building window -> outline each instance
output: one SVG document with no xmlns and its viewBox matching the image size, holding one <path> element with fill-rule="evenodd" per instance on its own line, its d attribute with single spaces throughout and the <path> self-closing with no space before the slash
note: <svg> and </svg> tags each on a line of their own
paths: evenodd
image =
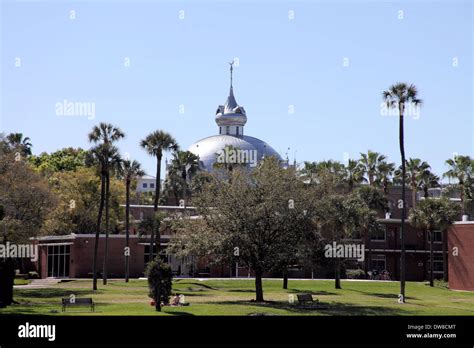
<svg viewBox="0 0 474 348">
<path fill-rule="evenodd" d="M 387 228 L 389 227 L 385 226 L 385 228 L 381 228 L 380 230 L 376 232 L 371 234 L 371 240 L 374 241 L 384 241 L 386 240 Z"/>
<path fill-rule="evenodd" d="M 226 126 L 226 134 L 229 135 L 230 133 L 230 126 Z"/>
<path fill-rule="evenodd" d="M 144 260 L 145 266 L 150 260 L 150 251 L 149 253 L 150 248 L 149 244 L 144 246 Z M 160 259 L 168 263 L 168 256 L 166 253 L 162 245 L 162 247 L 160 253 Z M 153 248 L 154 257 L 156 257 L 156 245 L 154 245 Z"/>
<path fill-rule="evenodd" d="M 222 127 L 219 127 L 219 134 L 222 134 Z"/>
<path fill-rule="evenodd" d="M 147 188 L 147 183 L 143 183 L 142 187 L 143 185 L 143 188 Z"/>
<path fill-rule="evenodd" d="M 433 231 L 434 237 L 434 243 L 441 243 L 442 241 L 442 235 L 441 230 L 435 230 Z M 431 240 L 431 234 L 429 231 L 427 234 L 428 242 L 432 241 Z"/>
<path fill-rule="evenodd" d="M 237 125 L 236 130 L 236 134 L 238 137 L 239 133 L 239 128 Z"/>
<path fill-rule="evenodd" d="M 155 186 L 155 184 L 154 183 L 150 183 L 150 188 L 152 188 L 152 190 Z"/>
<path fill-rule="evenodd" d="M 374 254 L 376 255 L 372 255 L 371 264 L 371 269 L 381 271 L 386 270 L 386 256 L 384 255 L 378 255 Z"/>
<path fill-rule="evenodd" d="M 442 255 L 434 255 L 433 263 L 433 267 L 434 273 L 443 273 L 444 270 L 443 265 L 444 264 Z M 428 255 L 428 271 L 432 270 L 431 269 L 431 265 L 430 258 Z"/>
<path fill-rule="evenodd" d="M 69 277 L 70 252 L 70 245 L 49 245 L 48 248 L 48 262 L 47 260 L 48 277 Z"/>
</svg>

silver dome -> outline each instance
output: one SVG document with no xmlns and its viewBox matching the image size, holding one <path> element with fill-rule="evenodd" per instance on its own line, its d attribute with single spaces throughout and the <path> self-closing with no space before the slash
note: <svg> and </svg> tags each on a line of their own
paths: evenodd
<svg viewBox="0 0 474 348">
<path fill-rule="evenodd" d="M 202 164 L 204 170 L 211 171 L 213 170 L 213 165 L 218 159 L 220 153 L 230 146 L 237 150 L 245 150 L 251 152 L 253 157 L 255 156 L 257 162 L 261 161 L 263 157 L 267 157 L 272 156 L 281 161 L 282 159 L 278 153 L 268 144 L 260 139 L 249 136 L 215 135 L 200 140 L 190 146 L 187 150 L 197 155 L 198 155 Z M 255 165 L 252 162 L 250 166 Z"/>
</svg>

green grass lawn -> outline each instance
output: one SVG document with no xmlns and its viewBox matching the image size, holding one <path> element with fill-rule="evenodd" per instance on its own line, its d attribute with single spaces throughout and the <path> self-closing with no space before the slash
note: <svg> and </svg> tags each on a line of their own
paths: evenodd
<svg viewBox="0 0 474 348">
<path fill-rule="evenodd" d="M 91 291 L 91 280 L 86 280 L 62 282 L 49 288 L 37 289 L 15 289 L 15 299 L 21 303 L 0 310 L 0 314 L 90 315 L 246 315 L 260 313 L 283 315 L 474 315 L 474 293 L 452 291 L 441 287 L 430 288 L 426 283 L 416 282 L 407 282 L 407 303 L 402 305 L 397 303 L 397 296 L 399 289 L 399 282 L 376 282 L 364 281 L 360 282 L 342 281 L 342 290 L 334 290 L 334 281 L 314 280 L 298 281 L 290 279 L 288 290 L 282 290 L 282 280 L 264 280 L 264 291 L 265 303 L 254 303 L 254 280 L 217 280 L 201 281 L 194 279 L 174 280 L 173 291 L 185 295 L 185 300 L 191 306 L 171 307 L 164 307 L 161 313 L 156 312 L 150 303 L 146 281 L 134 280 L 127 284 L 123 281 L 110 281 L 107 286 L 99 285 L 99 291 Z M 306 291 L 328 306 L 328 309 L 311 310 L 298 308 L 295 304 L 288 303 L 288 295 Z M 96 303 L 96 313 L 89 313 L 86 307 L 68 308 L 67 313 L 61 313 L 60 299 L 74 293 L 78 297 L 92 297 Z"/>
</svg>

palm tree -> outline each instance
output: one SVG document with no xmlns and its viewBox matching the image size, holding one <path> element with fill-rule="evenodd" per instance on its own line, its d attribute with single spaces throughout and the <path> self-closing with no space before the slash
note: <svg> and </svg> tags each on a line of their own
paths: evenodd
<svg viewBox="0 0 474 348">
<path fill-rule="evenodd" d="M 404 138 L 404 117 L 406 105 L 412 104 L 416 106 L 421 105 L 422 100 L 418 98 L 418 92 L 416 86 L 412 84 L 408 85 L 405 83 L 396 83 L 387 90 L 382 93 L 385 102 L 388 108 L 397 108 L 399 115 L 399 141 L 402 169 L 401 177 L 402 195 L 402 203 L 401 226 L 400 230 L 401 236 L 401 247 L 400 270 L 400 302 L 405 303 L 406 260 L 405 243 L 405 219 L 406 215 L 405 194 L 405 180 L 406 176 Z"/>
<path fill-rule="evenodd" d="M 130 224 L 129 220 L 130 214 L 130 191 L 131 181 L 146 174 L 141 168 L 141 164 L 136 161 L 124 160 L 121 163 L 120 170 L 119 172 L 121 176 L 125 181 L 126 189 L 126 211 L 125 215 L 126 243 L 126 250 L 129 251 L 129 228 Z M 129 253 L 125 253 L 125 282 L 129 282 Z"/>
<path fill-rule="evenodd" d="M 23 138 L 23 134 L 21 133 L 10 133 L 10 134 L 6 136 L 6 140 L 7 144 L 10 149 L 18 149 L 24 157 L 29 156 L 33 153 L 32 152 L 31 150 L 32 146 L 31 140 L 28 136 Z"/>
<path fill-rule="evenodd" d="M 364 202 L 371 211 L 378 212 L 388 212 L 388 200 L 385 195 L 381 191 L 377 189 L 367 185 L 363 185 L 355 190 L 354 193 L 356 195 Z M 364 229 L 365 242 L 367 250 L 367 259 L 365 263 L 365 272 L 369 271 L 369 267 L 371 266 L 372 255 L 371 244 L 371 232 L 376 232 L 375 230 L 381 226 L 377 221 L 372 220 L 369 213 Z"/>
<path fill-rule="evenodd" d="M 349 192 L 353 191 L 354 186 L 362 183 L 364 179 L 364 173 L 362 168 L 359 162 L 355 160 L 351 159 L 349 159 L 347 164 L 345 167 L 345 180 L 348 184 Z"/>
<path fill-rule="evenodd" d="M 426 169 L 420 173 L 419 180 L 420 185 L 422 190 L 423 190 L 424 198 L 427 199 L 429 198 L 429 191 L 427 191 L 431 188 L 439 187 L 440 186 L 439 182 L 440 178 L 432 172 L 431 171 L 430 169 Z"/>
<path fill-rule="evenodd" d="M 408 181 L 411 190 L 412 196 L 412 207 L 415 208 L 416 206 L 416 199 L 418 191 L 423 188 L 422 185 L 422 176 L 427 174 L 431 169 L 430 165 L 426 162 L 418 158 L 409 158 L 406 162 L 406 175 L 405 180 Z M 396 172 L 397 177 L 401 181 L 402 170 L 401 165 Z"/>
<path fill-rule="evenodd" d="M 149 155 L 156 157 L 157 161 L 155 189 L 154 204 L 154 209 L 155 215 L 158 210 L 158 205 L 160 193 L 161 162 L 162 160 L 163 152 L 170 151 L 174 152 L 179 150 L 179 147 L 175 139 L 167 132 L 160 130 L 156 130 L 148 135 L 147 137 L 140 142 L 140 146 L 146 150 Z M 158 255 L 159 254 L 160 240 L 159 226 L 155 226 L 151 233 L 150 246 L 150 261 L 154 260 L 153 254 L 153 250 L 155 243 L 155 230 L 157 234 L 157 241 L 156 245 Z"/>
<path fill-rule="evenodd" d="M 370 150 L 366 153 L 360 153 L 361 157 L 359 160 L 360 167 L 362 172 L 365 176 L 364 180 L 368 182 L 369 186 L 376 187 L 377 183 L 377 171 L 380 164 L 386 160 L 386 156 L 383 155 L 377 152 L 374 152 Z"/>
<path fill-rule="evenodd" d="M 94 126 L 88 136 L 90 143 L 98 144 L 92 151 L 99 163 L 101 180 L 101 193 L 95 242 L 93 264 L 93 290 L 97 290 L 97 259 L 99 238 L 103 209 L 105 204 L 105 216 L 106 231 L 105 249 L 103 265 L 103 284 L 107 285 L 107 267 L 108 245 L 109 223 L 109 200 L 110 194 L 109 190 L 110 168 L 112 161 L 112 165 L 118 161 L 118 149 L 112 144 L 124 137 L 124 133 L 119 128 L 107 123 L 102 122 L 98 126 Z"/>
<path fill-rule="evenodd" d="M 376 174 L 376 181 L 377 185 L 381 187 L 384 193 L 385 194 L 389 194 L 389 189 L 395 169 L 395 164 L 393 163 L 389 163 L 385 161 L 383 161 L 378 164 Z"/>
<path fill-rule="evenodd" d="M 465 203 L 467 199 L 472 199 L 471 194 L 471 183 L 473 179 L 474 175 L 473 160 L 468 156 L 457 156 L 453 159 L 449 159 L 445 162 L 451 168 L 442 176 L 457 180 L 457 186 L 459 191 L 462 209 L 462 214 L 464 215 L 466 211 Z"/>
<path fill-rule="evenodd" d="M 198 156 L 189 151 L 178 151 L 173 154 L 173 159 L 170 164 L 168 176 L 169 175 L 171 180 L 176 179 L 178 175 L 183 186 L 182 189 L 182 199 L 186 201 L 187 194 L 189 190 L 188 188 L 188 184 L 192 179 L 195 174 L 200 170 L 200 161 Z"/>
<path fill-rule="evenodd" d="M 440 199 L 426 199 L 420 202 L 416 208 L 411 211 L 409 218 L 410 222 L 415 226 L 427 230 L 430 236 L 430 286 L 434 287 L 434 255 L 433 251 L 434 233 L 434 229 L 439 229 L 443 232 L 453 221 L 457 217 L 459 207 L 454 203 L 445 198 Z"/>
</svg>

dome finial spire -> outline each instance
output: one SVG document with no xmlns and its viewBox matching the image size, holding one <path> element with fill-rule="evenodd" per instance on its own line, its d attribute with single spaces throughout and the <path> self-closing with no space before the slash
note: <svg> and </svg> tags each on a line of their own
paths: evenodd
<svg viewBox="0 0 474 348">
<path fill-rule="evenodd" d="M 230 88 L 232 91 L 233 85 L 233 66 L 235 62 L 233 61 L 229 63 L 230 67 Z"/>
</svg>

